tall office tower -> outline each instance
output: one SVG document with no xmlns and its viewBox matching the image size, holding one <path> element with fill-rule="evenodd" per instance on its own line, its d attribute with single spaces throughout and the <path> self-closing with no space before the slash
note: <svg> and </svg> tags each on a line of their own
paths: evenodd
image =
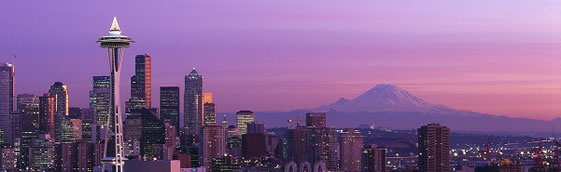
<svg viewBox="0 0 561 172">
<path fill-rule="evenodd" d="M 282 156 L 299 163 L 307 161 L 313 164 L 319 161 L 325 162 L 328 170 L 333 171 L 339 170 L 339 159 L 340 147 L 337 138 L 336 129 L 324 127 L 298 126 L 296 128 L 289 130 L 286 134 L 286 140 L 284 144 L 286 148 Z"/>
<path fill-rule="evenodd" d="M 131 77 L 131 98 L 134 99 L 134 98 L 144 100 L 146 109 L 151 107 L 151 57 L 146 54 L 144 55 L 137 55 L 135 58 L 135 75 Z"/>
<path fill-rule="evenodd" d="M 39 134 L 47 134 L 50 136 L 48 137 L 54 136 L 55 132 L 55 102 L 54 97 L 48 95 L 48 94 L 44 94 L 46 95 L 39 97 L 40 101 L 39 106 Z"/>
<path fill-rule="evenodd" d="M 110 88 L 111 76 L 93 76 L 93 86 L 90 92 L 90 108 L 94 110 L 94 115 L 96 118 L 96 124 L 101 125 L 107 126 L 107 123 L 110 115 L 111 97 L 111 86 Z"/>
<path fill-rule="evenodd" d="M 68 116 L 69 112 L 69 110 L 68 91 L 67 86 L 60 82 L 56 82 L 50 87 L 49 91 L 49 95 L 53 97 L 54 97 L 56 105 L 55 114 L 56 115 L 64 116 Z"/>
<path fill-rule="evenodd" d="M 36 171 L 49 171 L 54 169 L 55 161 L 55 146 L 54 142 L 48 134 L 40 134 L 38 139 L 33 140 L 30 148 L 29 155 L 29 160 L 30 168 Z"/>
<path fill-rule="evenodd" d="M 341 158 L 341 170 L 351 172 L 361 172 L 361 162 L 363 143 L 363 137 L 361 133 L 357 130 L 351 129 L 346 129 L 340 134 Z"/>
<path fill-rule="evenodd" d="M 311 127 L 318 128 L 322 127 L 326 127 L 326 115 L 325 113 L 315 112 L 309 112 L 311 113 L 306 113 L 306 126 Z"/>
<path fill-rule="evenodd" d="M 20 168 L 24 169 L 29 166 L 29 149 L 31 145 L 32 141 L 38 138 L 39 130 L 39 104 L 25 104 L 21 110 L 21 134 L 19 134 L 21 138 L 21 149 L 20 156 L 21 154 Z"/>
<path fill-rule="evenodd" d="M 185 78 L 184 103 L 184 121 L 185 133 L 190 140 L 188 144 L 192 144 L 197 142 L 196 140 L 200 134 L 201 127 L 203 123 L 202 119 L 203 115 L 203 94 L 203 76 L 197 73 L 197 72 L 194 68 Z"/>
<path fill-rule="evenodd" d="M 247 132 L 247 124 L 255 121 L 255 117 L 254 112 L 247 110 L 241 110 L 243 111 L 239 111 L 236 113 L 236 117 L 237 127 L 240 133 L 240 135 L 246 134 Z"/>
<path fill-rule="evenodd" d="M 216 124 L 216 104 L 214 103 L 205 103 L 204 106 L 204 123 L 205 125 L 212 124 Z"/>
<path fill-rule="evenodd" d="M 164 121 L 160 120 L 155 110 L 143 109 L 142 112 L 142 123 L 140 143 L 140 155 L 148 159 L 158 158 L 158 151 L 165 143 L 165 128 Z"/>
<path fill-rule="evenodd" d="M 69 123 L 66 118 L 67 117 L 69 113 L 68 106 L 68 93 L 67 86 L 60 82 L 56 82 L 50 87 L 49 91 L 49 95 L 54 98 L 55 104 L 55 132 L 54 139 L 55 143 L 59 142 L 64 142 L 68 141 L 67 138 L 63 141 L 63 135 L 64 135 L 68 134 L 64 132 L 63 129 L 69 126 Z"/>
<path fill-rule="evenodd" d="M 432 123 L 421 127 L 418 130 L 418 148 L 419 152 L 418 159 L 418 163 L 419 171 L 434 172 L 446 172 L 450 171 L 450 166 L 449 168 L 450 160 L 449 154 L 450 150 L 449 146 L 450 129 L 445 126 L 436 123 Z"/>
<path fill-rule="evenodd" d="M 224 130 L 221 125 L 214 124 L 210 124 L 202 127 L 202 141 L 201 139 L 202 160 L 203 166 L 207 168 L 207 169 L 211 167 L 213 157 L 214 158 L 220 158 L 224 156 L 225 150 L 225 143 Z"/>
<path fill-rule="evenodd" d="M 39 101 L 37 96 L 32 94 L 18 94 L 17 97 L 17 110 L 22 110 L 26 104 L 38 104 Z"/>
<path fill-rule="evenodd" d="M 266 134 L 266 129 L 264 124 L 255 122 L 251 122 L 247 124 L 247 133 L 257 133 Z"/>
<path fill-rule="evenodd" d="M 0 120 L 0 137 L 0 143 L 6 143 L 11 144 L 13 139 L 13 132 L 11 131 L 12 127 L 12 119 L 11 112 L 15 111 L 16 105 L 15 100 L 16 102 L 15 91 L 15 70 L 13 64 L 5 63 L 0 63 Z"/>
<path fill-rule="evenodd" d="M 147 55 L 137 55 L 135 58 L 135 74 L 131 78 L 131 97 L 126 103 L 126 115 L 128 116 L 132 110 L 146 108 L 151 108 L 151 57 Z"/>
<path fill-rule="evenodd" d="M 103 168 L 111 166 L 115 166 L 115 171 L 119 172 L 123 171 L 124 160 L 125 160 L 123 152 L 122 114 L 123 112 L 120 105 L 120 82 L 121 64 L 124 53 L 124 49 L 129 47 L 129 45 L 134 42 L 128 37 L 121 34 L 121 30 L 115 17 L 111 26 L 109 33 L 101 38 L 96 42 L 100 43 L 101 47 L 106 48 L 110 66 L 111 80 L 110 85 L 111 89 L 111 98 L 110 113 L 108 129 L 105 133 L 105 153 L 103 161 Z"/>
<path fill-rule="evenodd" d="M 179 91 L 179 87 L 160 87 L 160 112 L 161 118 L 165 120 L 169 119 L 171 124 L 177 129 L 181 128 L 180 127 L 180 123 L 179 119 L 180 110 L 179 97 L 180 93 Z"/>
<path fill-rule="evenodd" d="M 216 119 L 216 106 L 214 102 L 213 104 L 213 100 L 212 93 L 208 92 L 207 92 L 203 94 L 203 98 L 204 110 L 203 117 L 204 125 L 211 124 L 217 124 Z"/>
</svg>

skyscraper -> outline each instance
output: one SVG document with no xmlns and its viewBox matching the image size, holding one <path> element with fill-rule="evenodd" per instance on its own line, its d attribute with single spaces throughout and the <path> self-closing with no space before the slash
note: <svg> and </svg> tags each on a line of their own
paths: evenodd
<svg viewBox="0 0 561 172">
<path fill-rule="evenodd" d="M 334 128 L 307 126 L 297 126 L 297 127 L 288 131 L 285 135 L 286 139 L 285 148 L 285 155 L 279 155 L 281 156 L 299 163 L 306 161 L 313 164 L 319 161 L 325 162 L 328 170 L 333 171 L 339 170 L 340 145 L 337 139 L 337 132 Z"/>
<path fill-rule="evenodd" d="M 140 154 L 144 157 L 150 159 L 158 157 L 158 151 L 165 143 L 165 125 L 163 121 L 157 116 L 157 112 L 155 110 L 143 109 L 141 111 L 142 119 L 142 123 L 140 143 Z"/>
<path fill-rule="evenodd" d="M 41 134 L 45 134 L 49 135 L 49 138 L 55 134 L 55 102 L 54 97 L 48 95 L 48 94 L 44 94 L 46 95 L 39 97 L 40 101 L 39 106 L 39 133 Z"/>
<path fill-rule="evenodd" d="M 203 89 L 203 76 L 198 73 L 194 68 L 185 78 L 184 103 L 184 121 L 185 133 L 191 140 L 189 144 L 194 143 L 200 134 L 201 127 L 203 123 L 202 119 L 203 115 L 203 95 L 202 97 Z"/>
<path fill-rule="evenodd" d="M 160 114 L 162 119 L 167 120 L 165 119 L 170 120 L 170 123 L 177 129 L 181 128 L 180 127 L 180 123 L 179 118 L 180 110 L 179 97 L 180 93 L 179 91 L 179 87 L 160 87 Z"/>
<path fill-rule="evenodd" d="M 351 129 L 347 129 L 342 132 L 340 136 L 341 156 L 341 170 L 348 172 L 361 172 L 361 162 L 363 143 L 363 137 L 361 133 L 357 130 Z"/>
<path fill-rule="evenodd" d="M 69 122 L 66 117 L 67 117 L 69 113 L 68 100 L 68 93 L 67 86 L 60 82 L 56 82 L 50 87 L 49 91 L 49 95 L 54 98 L 55 108 L 55 130 L 54 139 L 55 143 L 58 142 L 63 142 L 63 135 L 69 134 L 64 131 L 63 132 L 63 128 L 67 128 L 69 126 Z"/>
<path fill-rule="evenodd" d="M 66 116 L 68 116 L 69 112 L 69 108 L 68 103 L 69 105 L 68 94 L 68 90 L 66 85 L 60 82 L 56 82 L 50 87 L 49 91 L 49 95 L 53 97 L 54 97 L 56 106 L 55 113 L 55 115 Z"/>
<path fill-rule="evenodd" d="M 20 167 L 25 168 L 29 166 L 29 149 L 33 140 L 37 139 L 39 134 L 39 104 L 25 104 L 21 110 L 21 134 L 19 134 L 21 138 L 21 158 Z"/>
<path fill-rule="evenodd" d="M 236 114 L 236 119 L 237 127 L 240 133 L 240 135 L 246 134 L 247 132 L 247 124 L 255 121 L 255 116 L 253 112 L 248 110 L 241 110 L 243 111 L 238 111 Z"/>
<path fill-rule="evenodd" d="M 0 120 L 0 136 L 1 138 L 0 143 L 7 143 L 11 144 L 13 140 L 13 134 L 11 123 L 12 125 L 12 118 L 11 113 L 16 110 L 14 109 L 16 105 L 15 100 L 15 70 L 13 64 L 5 63 L 0 63 Z"/>
<path fill-rule="evenodd" d="M 135 58 L 135 74 L 131 78 L 131 97 L 126 103 L 126 113 L 129 114 L 132 109 L 151 108 L 151 57 L 145 54 L 146 55 L 137 55 Z"/>
<path fill-rule="evenodd" d="M 105 148 L 103 162 L 103 168 L 110 166 L 115 166 L 115 171 L 122 172 L 124 163 L 123 144 L 122 111 L 120 104 L 120 82 L 121 62 L 124 55 L 124 49 L 129 47 L 129 45 L 134 42 L 128 37 L 121 34 L 121 30 L 115 17 L 111 26 L 109 33 L 101 38 L 96 42 L 100 43 L 101 47 L 106 49 L 110 63 L 111 82 L 110 83 L 111 90 L 110 121 L 109 123 L 113 123 L 113 126 L 109 125 L 108 129 L 105 135 Z"/>
<path fill-rule="evenodd" d="M 383 147 L 378 147 L 377 145 L 373 144 L 371 145 L 365 146 L 363 153 L 363 163 L 362 161 L 363 167 L 363 171 L 368 172 L 385 172 L 386 170 L 386 157 L 387 149 Z"/>
<path fill-rule="evenodd" d="M 213 158 L 220 158 L 224 156 L 225 150 L 225 143 L 224 130 L 221 125 L 215 124 L 210 124 L 202 127 L 202 137 L 201 144 L 202 156 L 202 160 L 203 166 L 207 168 L 207 170 L 211 166 Z"/>
<path fill-rule="evenodd" d="M 111 98 L 110 87 L 110 83 L 111 79 L 110 76 L 93 76 L 93 86 L 90 92 L 90 108 L 94 109 L 95 113 L 96 120 L 96 124 L 101 125 L 108 125 L 107 123 L 109 118 L 110 112 Z"/>
<path fill-rule="evenodd" d="M 151 58 L 149 55 L 145 54 L 146 55 L 137 55 L 135 58 L 135 74 L 133 77 L 135 78 L 136 82 L 134 82 L 134 86 L 131 86 L 131 97 L 136 97 L 140 99 L 144 99 L 146 103 L 146 108 L 150 108 L 151 106 Z M 133 85 L 133 83 L 130 84 Z"/>
<path fill-rule="evenodd" d="M 432 123 L 421 127 L 418 130 L 418 148 L 419 152 L 418 159 L 418 163 L 419 171 L 434 172 L 447 172 L 451 170 L 449 166 L 450 162 L 450 149 L 449 145 L 450 129 L 445 126 L 436 123 Z"/>
<path fill-rule="evenodd" d="M 212 93 L 207 92 L 203 94 L 204 114 L 203 112 L 204 119 L 203 117 L 204 122 L 204 125 L 211 124 L 217 124 L 216 121 L 216 106 L 214 102 L 213 104 L 213 100 Z"/>
</svg>

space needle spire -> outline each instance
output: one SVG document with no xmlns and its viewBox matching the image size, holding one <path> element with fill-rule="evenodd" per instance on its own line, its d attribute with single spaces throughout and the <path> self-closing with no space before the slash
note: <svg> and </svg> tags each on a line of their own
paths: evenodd
<svg viewBox="0 0 561 172">
<path fill-rule="evenodd" d="M 108 119 L 105 121 L 98 121 L 98 124 L 101 125 L 104 136 L 104 158 L 101 160 L 103 165 L 100 171 L 104 171 L 108 170 L 118 172 L 122 172 L 125 159 L 123 149 L 123 133 L 122 112 L 119 97 L 120 99 L 120 77 L 122 60 L 124 53 L 124 49 L 129 47 L 130 44 L 134 42 L 127 36 L 121 34 L 121 30 L 115 16 L 114 18 L 111 27 L 108 33 L 97 40 L 101 47 L 106 49 L 109 62 L 109 69 L 111 74 L 110 81 L 110 91 L 111 99 L 109 109 L 109 116 L 98 118 L 99 119 Z"/>
</svg>

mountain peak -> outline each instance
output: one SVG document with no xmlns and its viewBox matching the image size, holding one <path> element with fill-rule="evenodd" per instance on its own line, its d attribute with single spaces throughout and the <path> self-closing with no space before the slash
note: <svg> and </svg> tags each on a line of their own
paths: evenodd
<svg viewBox="0 0 561 172">
<path fill-rule="evenodd" d="M 343 98 L 332 104 L 319 107 L 318 110 L 334 110 L 344 112 L 358 112 L 362 111 L 369 112 L 441 112 L 449 109 L 438 105 L 433 105 L 411 94 L 407 91 L 395 85 L 389 84 L 379 84 L 355 98 L 350 100 L 347 100 Z"/>
</svg>

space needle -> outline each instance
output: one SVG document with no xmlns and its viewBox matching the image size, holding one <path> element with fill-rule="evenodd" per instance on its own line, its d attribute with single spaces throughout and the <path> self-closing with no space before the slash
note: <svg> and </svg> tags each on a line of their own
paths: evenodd
<svg viewBox="0 0 561 172">
<path fill-rule="evenodd" d="M 129 47 L 130 44 L 134 42 L 127 36 L 121 34 L 121 30 L 118 24 L 116 17 L 114 17 L 110 30 L 107 35 L 101 37 L 97 42 L 103 48 L 107 49 L 107 56 L 109 61 L 111 77 L 110 84 L 111 101 L 110 102 L 110 112 L 106 122 L 102 120 L 100 125 L 104 128 L 104 135 L 105 140 L 104 145 L 104 158 L 101 160 L 103 165 L 101 171 L 105 171 L 109 167 L 117 172 L 122 172 L 125 159 L 123 149 L 123 134 L 122 111 L 120 108 L 120 78 L 122 59 L 124 55 L 124 49 Z"/>
</svg>

